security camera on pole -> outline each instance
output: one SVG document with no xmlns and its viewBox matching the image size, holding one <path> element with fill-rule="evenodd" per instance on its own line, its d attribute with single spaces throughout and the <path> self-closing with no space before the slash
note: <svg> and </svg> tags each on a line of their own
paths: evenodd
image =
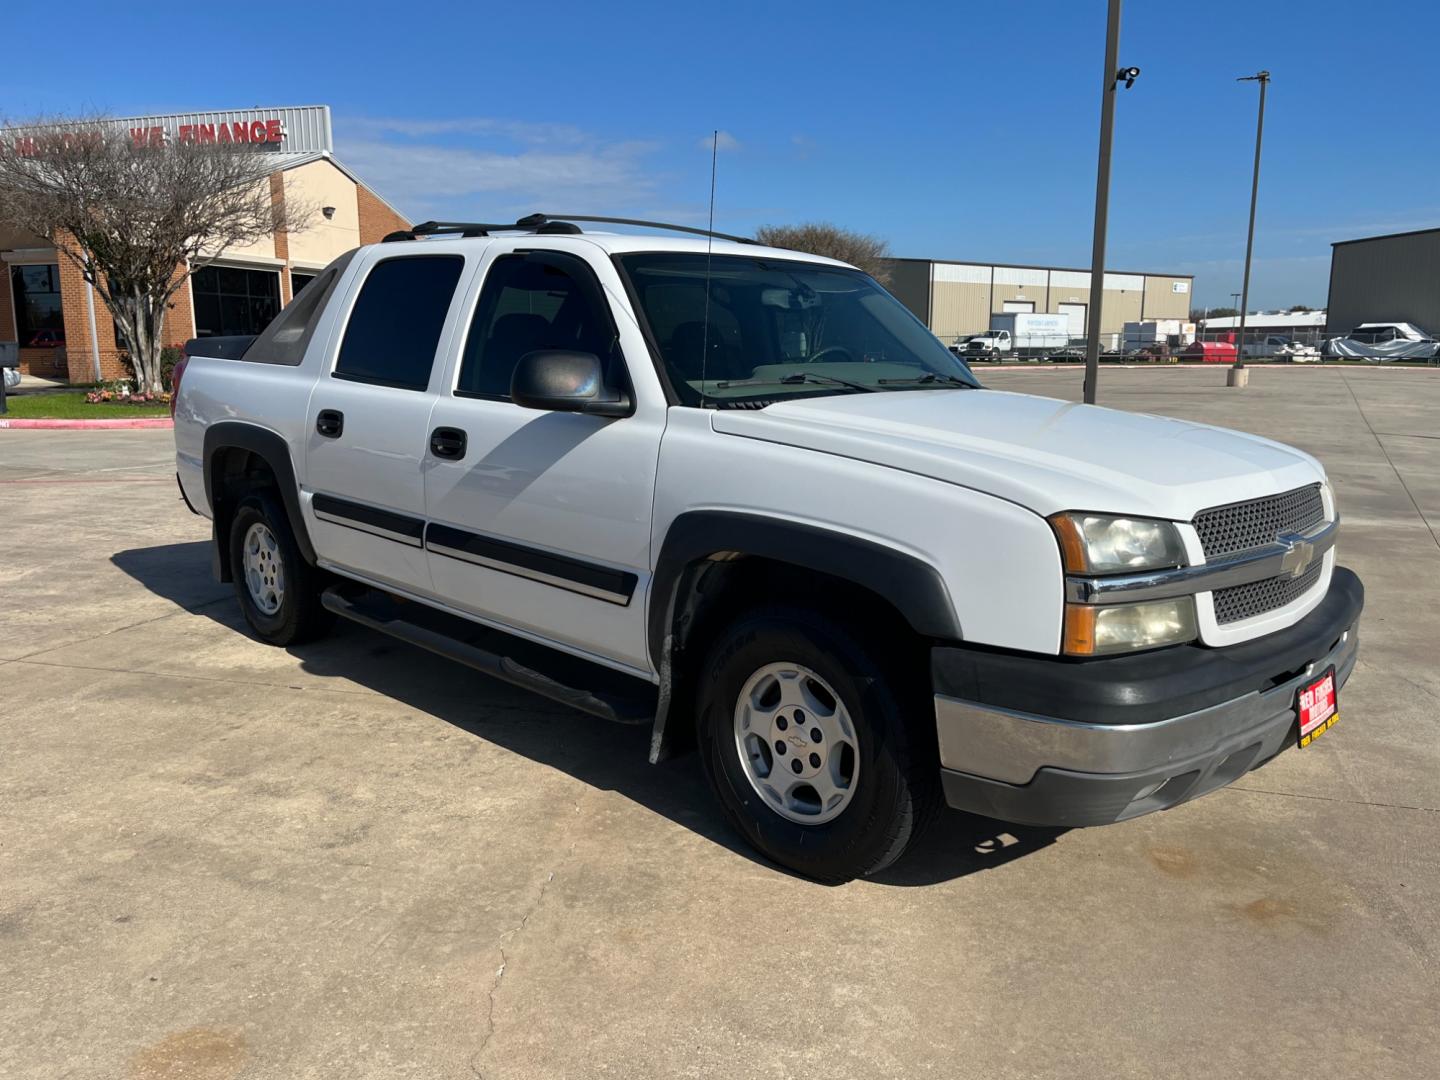
<svg viewBox="0 0 1440 1080">
<path fill-rule="evenodd" d="M 1118 68 L 1118 46 L 1122 0 L 1109 0 L 1106 53 L 1102 91 L 1102 111 L 1097 179 L 1094 242 L 1092 253 L 1090 302 L 1087 311 L 1087 336 L 1084 401 L 1093 404 L 1096 400 L 1100 335 L 1104 289 L 1104 269 L 1115 93 L 1122 82 L 1127 90 L 1141 73 L 1138 67 Z"/>
<path fill-rule="evenodd" d="M 1271 76 L 1267 69 L 1254 75 L 1237 79 L 1237 81 L 1257 81 L 1260 85 L 1257 127 L 1247 241 L 1236 344 L 1236 360 L 1227 377 L 1227 385 L 1242 387 L 1248 385 L 1248 372 L 1244 367 L 1244 346 L 1256 211 L 1266 91 Z"/>
</svg>

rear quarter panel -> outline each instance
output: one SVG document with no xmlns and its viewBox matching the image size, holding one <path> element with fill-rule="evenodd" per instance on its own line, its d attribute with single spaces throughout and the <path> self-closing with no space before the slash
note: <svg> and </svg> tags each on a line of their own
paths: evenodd
<svg viewBox="0 0 1440 1080">
<path fill-rule="evenodd" d="M 336 298 L 345 296 L 354 273 L 353 262 L 331 293 L 319 316 L 302 362 L 297 366 L 205 356 L 202 344 L 187 362 L 175 408 L 176 470 L 190 503 L 207 516 L 214 516 L 204 486 L 204 445 L 206 429 L 217 422 L 232 421 L 247 423 L 279 435 L 287 444 L 296 481 L 304 486 L 306 423 L 309 400 L 330 340 L 338 323 Z"/>
<path fill-rule="evenodd" d="M 176 409 L 175 430 L 177 471 L 190 503 L 207 516 L 212 516 L 204 481 L 204 444 L 206 429 L 222 420 L 243 422 L 276 433 L 286 442 L 297 479 L 302 481 L 305 416 L 315 372 L 309 363 L 296 367 L 222 359 L 196 355 L 187 364 Z"/>
</svg>

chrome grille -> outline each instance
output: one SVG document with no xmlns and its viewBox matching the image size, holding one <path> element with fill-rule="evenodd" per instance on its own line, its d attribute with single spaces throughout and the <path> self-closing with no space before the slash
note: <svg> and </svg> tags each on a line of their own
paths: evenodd
<svg viewBox="0 0 1440 1080">
<path fill-rule="evenodd" d="M 1311 568 L 1298 578 L 1280 576 L 1232 587 L 1215 590 L 1213 594 L 1216 622 L 1222 625 L 1243 620 L 1283 607 L 1297 599 L 1316 585 L 1324 568 L 1324 560 L 1317 560 Z"/>
<path fill-rule="evenodd" d="M 1207 559 L 1262 546 L 1275 540 L 1280 533 L 1306 533 L 1324 520 L 1324 508 L 1318 483 L 1280 494 L 1212 508 L 1199 512 L 1193 521 Z"/>
</svg>

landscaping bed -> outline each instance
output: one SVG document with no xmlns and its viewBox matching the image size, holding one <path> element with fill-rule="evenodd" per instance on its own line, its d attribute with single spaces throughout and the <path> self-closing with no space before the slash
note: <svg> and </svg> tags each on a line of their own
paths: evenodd
<svg viewBox="0 0 1440 1080">
<path fill-rule="evenodd" d="M 29 393 L 19 395 L 7 394 L 6 400 L 7 410 L 5 419 L 96 419 L 169 418 L 169 403 L 158 401 L 135 404 L 122 400 L 89 402 L 85 391 L 77 391 Z"/>
</svg>

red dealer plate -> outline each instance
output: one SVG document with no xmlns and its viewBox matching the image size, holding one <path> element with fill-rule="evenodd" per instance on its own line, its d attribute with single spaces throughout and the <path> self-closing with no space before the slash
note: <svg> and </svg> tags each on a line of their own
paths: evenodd
<svg viewBox="0 0 1440 1080">
<path fill-rule="evenodd" d="M 1299 747 L 1306 747 L 1338 721 L 1337 695 L 1335 681 L 1335 669 L 1331 667 L 1315 680 L 1300 687 L 1297 698 L 1298 728 Z"/>
</svg>

